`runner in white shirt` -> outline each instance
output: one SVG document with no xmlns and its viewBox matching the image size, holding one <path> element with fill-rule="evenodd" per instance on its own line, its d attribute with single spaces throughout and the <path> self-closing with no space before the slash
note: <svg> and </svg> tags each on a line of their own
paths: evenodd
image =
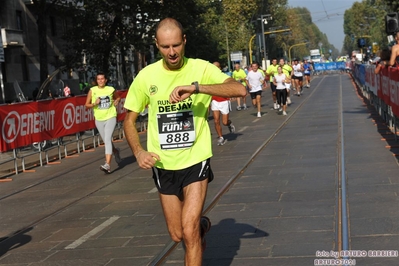
<svg viewBox="0 0 399 266">
<path fill-rule="evenodd" d="M 287 90 L 286 83 L 290 83 L 290 79 L 282 72 L 282 67 L 278 66 L 277 70 L 278 72 L 273 78 L 273 82 L 276 87 L 276 90 L 277 102 L 280 106 L 279 112 L 281 112 L 285 116 L 287 115 L 286 110 L 287 96 L 287 92 L 289 88 Z"/>
<path fill-rule="evenodd" d="M 296 95 L 299 96 L 301 95 L 303 79 L 303 71 L 304 71 L 303 67 L 299 62 L 298 64 L 298 59 L 294 59 L 294 63 L 292 67 L 293 68 L 292 75 L 292 79 L 294 80 L 295 86 L 297 93 Z"/>
<path fill-rule="evenodd" d="M 251 96 L 253 106 L 257 108 L 257 117 L 261 117 L 262 116 L 261 111 L 261 99 L 262 89 L 265 82 L 265 78 L 263 73 L 260 71 L 258 71 L 259 66 L 258 63 L 253 62 L 251 66 L 252 66 L 252 71 L 249 72 L 246 78 L 246 82 Z"/>
</svg>

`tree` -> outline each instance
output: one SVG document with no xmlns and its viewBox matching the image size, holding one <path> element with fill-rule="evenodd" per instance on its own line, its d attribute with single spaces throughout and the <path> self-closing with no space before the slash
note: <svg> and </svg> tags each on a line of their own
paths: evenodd
<svg viewBox="0 0 399 266">
<path fill-rule="evenodd" d="M 148 54 L 151 58 L 150 44 L 153 42 L 154 32 L 154 27 L 159 17 L 157 11 L 161 9 L 158 1 L 120 0 L 115 1 L 97 0 L 85 1 L 83 7 L 80 0 L 69 1 L 69 8 L 64 11 L 69 14 L 74 22 L 74 27 L 69 30 L 66 39 L 67 43 L 65 59 L 66 64 L 75 68 L 83 68 L 83 71 L 89 70 L 101 71 L 113 77 L 121 88 L 125 88 L 130 83 L 133 78 L 127 62 L 132 61 L 137 54 L 136 60 L 139 69 L 144 66 L 142 58 Z M 82 56 L 86 54 L 86 61 L 83 67 Z"/>
<path fill-rule="evenodd" d="M 382 48 L 386 47 L 388 44 L 386 40 L 385 25 L 385 16 L 390 8 L 387 4 L 388 1 L 380 0 L 365 0 L 361 2 L 355 2 L 350 9 L 346 10 L 344 16 L 344 31 L 345 35 L 343 52 L 349 54 L 354 50 L 358 50 L 357 43 L 357 39 L 362 37 L 366 39 L 367 45 L 371 47 L 372 43 L 377 43 Z"/>
</svg>

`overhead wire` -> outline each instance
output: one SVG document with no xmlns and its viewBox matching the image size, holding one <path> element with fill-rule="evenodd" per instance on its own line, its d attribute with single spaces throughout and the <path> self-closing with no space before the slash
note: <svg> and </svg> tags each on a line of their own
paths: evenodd
<svg viewBox="0 0 399 266">
<path fill-rule="evenodd" d="M 325 13 L 328 19 L 329 17 L 329 16 L 327 12 L 325 7 L 324 2 L 325 1 L 321 0 Z"/>
</svg>

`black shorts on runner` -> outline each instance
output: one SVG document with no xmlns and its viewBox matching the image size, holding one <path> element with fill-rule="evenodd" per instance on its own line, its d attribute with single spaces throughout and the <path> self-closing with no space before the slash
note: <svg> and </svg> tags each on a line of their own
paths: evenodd
<svg viewBox="0 0 399 266">
<path fill-rule="evenodd" d="M 310 76 L 310 73 L 304 73 L 305 76 Z"/>
<path fill-rule="evenodd" d="M 210 165 L 210 158 L 206 160 L 187 168 L 179 170 L 167 170 L 154 167 L 152 168 L 154 181 L 159 193 L 167 195 L 172 195 L 181 196 L 183 192 L 183 188 L 194 182 L 202 181 L 208 178 L 208 183 L 212 181 L 214 177 Z"/>
<path fill-rule="evenodd" d="M 303 76 L 295 76 L 294 74 L 293 79 L 295 79 L 301 81 L 303 81 Z"/>
<path fill-rule="evenodd" d="M 275 83 L 271 82 L 270 83 L 271 91 L 274 92 L 276 92 L 276 88 L 277 86 L 273 84 Z"/>
<path fill-rule="evenodd" d="M 256 99 L 256 96 L 259 95 L 261 96 L 262 92 L 262 90 L 258 91 L 250 93 L 251 99 Z"/>
</svg>

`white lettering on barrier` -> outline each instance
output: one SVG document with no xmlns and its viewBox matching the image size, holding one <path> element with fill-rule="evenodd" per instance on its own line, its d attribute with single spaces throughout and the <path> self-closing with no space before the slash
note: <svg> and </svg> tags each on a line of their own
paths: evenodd
<svg viewBox="0 0 399 266">
<path fill-rule="evenodd" d="M 21 122 L 20 136 L 25 136 L 30 134 L 39 133 L 45 131 L 49 131 L 54 129 L 54 120 L 55 110 L 50 110 L 52 111 L 42 112 L 30 113 L 21 115 L 20 124 Z"/>
<path fill-rule="evenodd" d="M 79 105 L 75 106 L 71 103 L 67 103 L 69 104 L 66 104 L 63 111 L 62 120 L 64 126 L 67 130 L 71 128 L 76 124 L 76 125 L 94 120 L 94 117 L 92 109 L 88 109 L 83 105 Z"/>
<path fill-rule="evenodd" d="M 123 107 L 125 102 L 125 98 L 121 98 L 119 103 L 116 107 L 117 109 L 117 113 L 120 114 L 125 113 L 128 111 Z"/>
<path fill-rule="evenodd" d="M 76 124 L 79 124 L 88 122 L 93 120 L 94 118 L 93 112 L 92 109 L 88 109 L 83 105 L 79 105 L 81 106 L 76 106 L 75 112 L 76 116 L 76 121 L 75 119 Z"/>
<path fill-rule="evenodd" d="M 3 122 L 2 133 L 3 138 L 6 143 L 11 143 L 19 136 L 24 136 L 54 129 L 55 121 L 55 110 L 50 110 L 45 112 L 41 112 L 29 113 L 20 115 L 17 111 L 13 111 L 9 113 Z"/>
</svg>

